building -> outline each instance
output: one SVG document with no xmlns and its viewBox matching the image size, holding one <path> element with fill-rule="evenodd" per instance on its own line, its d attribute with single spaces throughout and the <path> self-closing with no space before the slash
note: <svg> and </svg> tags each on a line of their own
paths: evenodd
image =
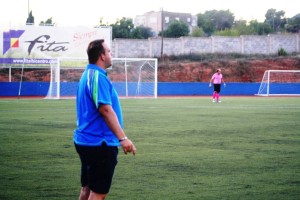
<svg viewBox="0 0 300 200">
<path fill-rule="evenodd" d="M 190 32 L 192 32 L 193 28 L 197 27 L 197 16 L 189 13 L 178 13 L 172 12 L 160 11 L 156 12 L 152 11 L 148 12 L 143 15 L 139 15 L 135 17 L 134 24 L 135 27 L 142 26 L 151 28 L 153 32 L 153 36 L 157 36 L 162 30 L 166 30 L 172 21 L 177 20 L 179 20 L 188 24 Z"/>
</svg>

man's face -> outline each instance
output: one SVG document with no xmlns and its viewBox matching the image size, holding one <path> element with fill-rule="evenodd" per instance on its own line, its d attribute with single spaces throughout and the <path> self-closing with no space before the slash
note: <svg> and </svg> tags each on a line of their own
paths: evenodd
<svg viewBox="0 0 300 200">
<path fill-rule="evenodd" d="M 111 51 L 107 44 L 106 44 L 104 41 L 103 46 L 105 50 L 105 54 L 104 57 L 105 55 L 104 64 L 105 66 L 103 67 L 108 68 L 112 65 L 112 58 Z"/>
</svg>

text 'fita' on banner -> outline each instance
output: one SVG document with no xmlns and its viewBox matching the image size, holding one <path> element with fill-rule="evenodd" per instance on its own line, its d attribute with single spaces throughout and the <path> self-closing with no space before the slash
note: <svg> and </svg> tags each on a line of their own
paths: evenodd
<svg viewBox="0 0 300 200">
<path fill-rule="evenodd" d="M 0 41 L 0 50 L 2 58 L 48 58 L 71 57 L 79 57 L 83 58 L 87 57 L 86 50 L 89 43 L 93 40 L 100 39 L 104 39 L 108 45 L 111 45 L 112 31 L 111 27 L 109 26 L 93 28 L 81 27 L 64 27 L 42 26 L 24 26 L 17 29 L 1 30 Z"/>
</svg>

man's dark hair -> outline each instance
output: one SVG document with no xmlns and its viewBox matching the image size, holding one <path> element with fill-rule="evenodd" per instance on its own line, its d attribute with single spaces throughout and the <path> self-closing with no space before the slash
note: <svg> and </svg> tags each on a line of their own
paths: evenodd
<svg viewBox="0 0 300 200">
<path fill-rule="evenodd" d="M 96 63 L 98 59 L 101 54 L 105 54 L 105 50 L 103 46 L 104 40 L 105 39 L 98 39 L 100 40 L 95 40 L 89 43 L 87 50 L 88 57 L 89 63 L 90 64 L 94 64 Z"/>
</svg>

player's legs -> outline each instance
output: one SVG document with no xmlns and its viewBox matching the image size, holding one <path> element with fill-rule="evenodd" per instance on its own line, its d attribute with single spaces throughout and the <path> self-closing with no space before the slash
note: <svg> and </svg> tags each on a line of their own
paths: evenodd
<svg viewBox="0 0 300 200">
<path fill-rule="evenodd" d="M 218 92 L 216 95 L 216 102 L 219 103 L 220 101 L 219 100 L 220 94 Z"/>
<path fill-rule="evenodd" d="M 214 91 L 215 95 L 215 97 L 217 104 L 219 102 L 219 98 L 220 94 L 219 96 L 221 85 L 222 84 L 214 84 L 214 89 L 215 93 Z"/>
<path fill-rule="evenodd" d="M 215 102 L 216 95 L 216 91 L 214 91 L 213 94 L 212 99 L 213 97 L 212 102 Z"/>
<path fill-rule="evenodd" d="M 88 186 L 87 175 L 87 162 L 85 154 L 83 151 L 83 149 L 79 146 L 75 144 L 75 147 L 78 154 L 80 158 L 81 164 L 81 189 L 79 197 L 79 200 L 88 200 L 90 194 L 90 190 Z"/>
<path fill-rule="evenodd" d="M 88 200 L 104 200 L 105 199 L 107 194 L 101 194 L 95 193 L 91 191 L 90 195 Z"/>
<path fill-rule="evenodd" d="M 82 187 L 81 190 L 79 198 L 79 200 L 88 200 L 90 193 L 90 189 L 87 187 Z"/>
<path fill-rule="evenodd" d="M 220 99 L 220 95 L 221 87 L 221 83 L 220 86 L 217 97 L 217 102 L 220 103 L 221 102 Z"/>
<path fill-rule="evenodd" d="M 91 190 L 87 187 L 82 187 L 79 198 L 79 200 L 104 200 L 106 198 L 107 194 L 99 194 L 92 192 L 94 191 L 89 191 Z"/>
<path fill-rule="evenodd" d="M 81 180 L 82 188 L 79 199 L 82 200 L 101 200 L 105 199 L 105 198 L 108 193 L 110 188 L 115 167 L 117 163 L 118 147 L 108 147 L 105 143 L 101 146 L 93 147 L 80 146 L 75 144 L 76 149 L 80 157 L 81 162 L 82 166 L 81 171 Z"/>
</svg>

